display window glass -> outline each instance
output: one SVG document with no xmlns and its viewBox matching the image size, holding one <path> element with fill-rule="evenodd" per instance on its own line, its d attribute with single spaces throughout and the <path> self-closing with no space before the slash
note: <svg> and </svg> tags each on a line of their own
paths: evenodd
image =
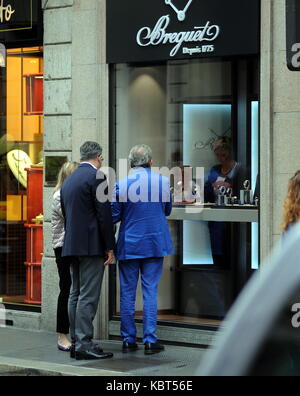
<svg viewBox="0 0 300 396">
<path fill-rule="evenodd" d="M 1 113 L 0 138 L 0 282 L 0 302 L 13 307 L 25 306 L 29 309 L 39 309 L 41 302 L 41 265 L 43 250 L 43 136 L 44 129 L 43 122 L 43 47 L 32 47 L 30 48 L 16 48 L 7 50 L 7 56 L 6 67 L 0 68 L 0 82 L 1 96 L 0 109 Z"/>
<path fill-rule="evenodd" d="M 120 159 L 127 158 L 131 148 L 137 144 L 147 144 L 153 149 L 153 163 L 155 167 L 169 167 L 184 166 L 204 168 L 205 179 L 204 204 L 211 209 L 217 202 L 216 190 L 212 187 L 215 182 L 230 179 L 231 195 L 239 200 L 245 181 L 249 180 L 253 199 L 258 198 L 252 210 L 258 211 L 259 193 L 259 144 L 259 71 L 257 58 L 200 59 L 164 62 L 159 64 L 118 64 L 111 67 L 111 89 L 112 105 L 111 109 L 112 159 L 112 165 L 118 169 Z M 227 213 L 223 221 L 221 210 L 217 221 L 205 221 L 185 219 L 169 221 L 176 254 L 166 258 L 159 290 L 159 321 L 193 325 L 217 326 L 223 321 L 236 298 L 258 265 L 259 259 L 259 223 L 245 220 L 242 213 L 240 221 L 231 221 Z M 111 276 L 111 317 L 116 319 L 120 316 L 118 266 L 110 268 Z M 219 152 L 215 150 L 215 144 L 223 138 L 230 143 L 232 168 L 227 170 L 229 174 L 228 179 L 221 174 L 225 168 L 222 164 Z M 137 320 L 142 318 L 143 298 L 139 285 L 136 309 Z"/>
</svg>

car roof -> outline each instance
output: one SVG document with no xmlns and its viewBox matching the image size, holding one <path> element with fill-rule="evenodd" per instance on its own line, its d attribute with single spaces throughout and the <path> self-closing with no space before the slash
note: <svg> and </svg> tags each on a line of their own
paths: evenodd
<svg viewBox="0 0 300 396">
<path fill-rule="evenodd" d="M 288 233 L 282 238 L 270 257 L 266 259 L 263 266 L 251 279 L 230 311 L 226 320 L 217 337 L 216 344 L 209 350 L 197 372 L 201 376 L 241 376 L 246 375 L 275 321 L 292 294 L 300 284 L 300 223 L 290 229 Z"/>
</svg>

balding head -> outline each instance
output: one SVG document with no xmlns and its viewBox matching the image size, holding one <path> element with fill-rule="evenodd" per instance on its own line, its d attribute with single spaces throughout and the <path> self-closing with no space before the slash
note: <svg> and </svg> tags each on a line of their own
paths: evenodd
<svg viewBox="0 0 300 396">
<path fill-rule="evenodd" d="M 131 149 L 129 156 L 129 159 L 131 168 L 140 167 L 149 167 L 151 166 L 152 156 L 152 151 L 150 147 L 146 145 L 142 144 L 143 145 L 137 145 Z"/>
</svg>

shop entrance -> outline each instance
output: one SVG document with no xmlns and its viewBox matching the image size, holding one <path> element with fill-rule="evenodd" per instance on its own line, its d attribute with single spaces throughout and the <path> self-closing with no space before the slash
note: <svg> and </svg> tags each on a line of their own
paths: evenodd
<svg viewBox="0 0 300 396">
<path fill-rule="evenodd" d="M 214 206 L 217 198 L 215 182 L 228 182 L 238 205 L 245 180 L 249 180 L 253 198 L 259 198 L 259 175 L 258 148 L 259 128 L 258 120 L 259 106 L 259 75 L 258 58 L 246 58 L 198 59 L 166 62 L 158 64 L 138 65 L 119 64 L 112 67 L 111 96 L 112 100 L 111 113 L 111 151 L 112 165 L 118 170 L 118 160 L 127 158 L 131 147 L 137 144 L 146 144 L 152 147 L 154 166 L 161 167 L 189 166 L 193 168 L 202 167 L 205 173 L 205 212 L 197 218 L 185 217 L 183 205 L 175 205 L 169 222 L 176 254 L 166 258 L 159 293 L 159 324 L 208 327 L 217 327 L 226 317 L 228 311 L 254 270 L 258 268 L 258 228 L 258 207 L 253 205 L 244 212 L 245 206 L 220 209 Z M 119 289 L 118 270 L 116 266 L 110 268 L 111 319 L 119 319 Z M 215 148 L 218 144 L 230 152 L 232 167 L 223 176 L 224 166 L 220 166 L 220 152 Z M 142 314 L 142 296 L 139 288 L 135 317 L 140 321 Z M 228 211 L 237 210 L 232 217 Z"/>
</svg>

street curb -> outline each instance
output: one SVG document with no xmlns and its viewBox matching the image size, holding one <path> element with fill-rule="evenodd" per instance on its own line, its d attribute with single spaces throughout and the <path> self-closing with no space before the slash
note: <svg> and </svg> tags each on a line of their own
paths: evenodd
<svg viewBox="0 0 300 396">
<path fill-rule="evenodd" d="M 0 357 L 0 373 L 12 375 L 15 373 L 19 375 L 22 374 L 22 376 L 87 376 L 108 377 L 112 376 L 116 377 L 123 376 L 133 376 L 133 374 L 124 373 L 122 372 L 112 371 L 100 369 L 93 369 L 80 366 L 81 367 L 76 366 L 66 365 L 44 362 L 39 362 L 28 360 L 15 359 L 13 358 Z"/>
</svg>

